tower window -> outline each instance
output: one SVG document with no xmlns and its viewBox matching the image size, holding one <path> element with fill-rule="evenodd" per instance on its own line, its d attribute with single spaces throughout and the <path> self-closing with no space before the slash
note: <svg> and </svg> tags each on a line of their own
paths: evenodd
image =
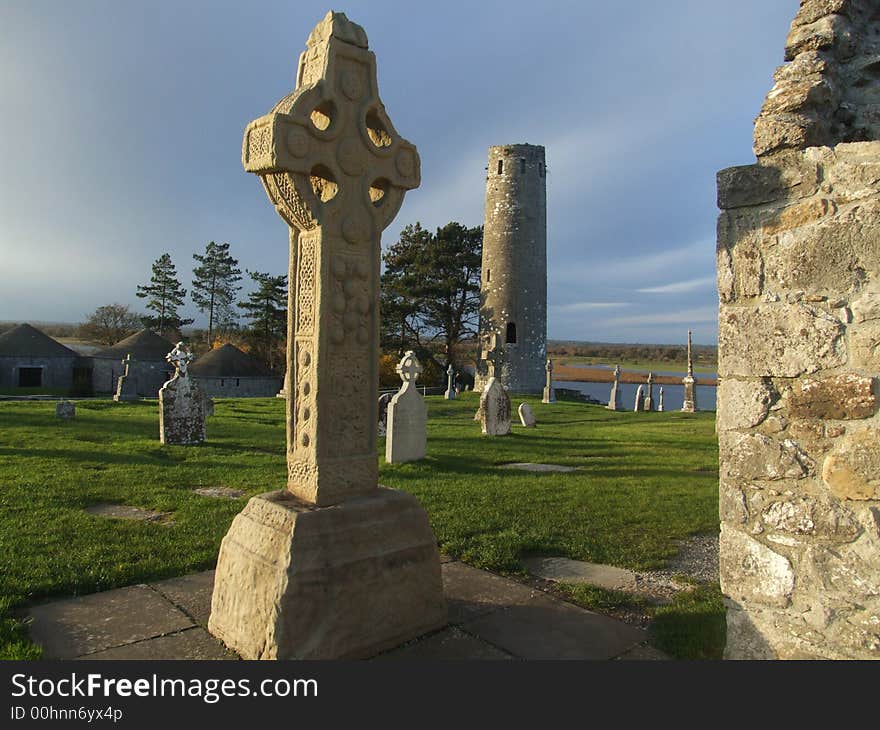
<svg viewBox="0 0 880 730">
<path fill-rule="evenodd" d="M 523 157 L 520 160 L 520 173 L 523 174 L 526 172 L 526 161 Z"/>
<path fill-rule="evenodd" d="M 503 160 L 498 160 L 497 167 L 497 174 L 500 175 L 503 173 Z"/>
<path fill-rule="evenodd" d="M 491 279 L 491 271 L 492 270 L 488 269 L 486 271 L 486 280 L 488 283 Z"/>
<path fill-rule="evenodd" d="M 516 325 L 512 322 L 508 322 L 506 330 L 506 343 L 514 344 L 517 342 L 516 335 Z"/>
<path fill-rule="evenodd" d="M 539 162 L 538 167 L 539 177 L 543 177 L 544 175 L 544 164 Z"/>
</svg>

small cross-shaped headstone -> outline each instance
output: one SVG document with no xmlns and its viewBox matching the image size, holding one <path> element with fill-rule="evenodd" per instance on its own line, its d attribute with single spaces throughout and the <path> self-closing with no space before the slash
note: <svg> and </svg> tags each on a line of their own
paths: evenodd
<svg viewBox="0 0 880 730">
<path fill-rule="evenodd" d="M 395 369 L 404 383 L 411 382 L 415 382 L 423 371 L 423 368 L 415 355 L 413 351 L 407 351 L 404 356 L 398 364 Z"/>
</svg>

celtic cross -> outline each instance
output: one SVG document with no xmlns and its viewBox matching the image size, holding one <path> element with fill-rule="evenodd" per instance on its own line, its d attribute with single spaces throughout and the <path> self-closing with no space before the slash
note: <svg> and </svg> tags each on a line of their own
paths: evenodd
<svg viewBox="0 0 880 730">
<path fill-rule="evenodd" d="M 400 375 L 401 379 L 405 385 L 411 382 L 414 383 L 423 371 L 422 367 L 415 355 L 413 351 L 406 351 L 403 357 L 396 367 L 396 372 Z"/>
<path fill-rule="evenodd" d="M 380 235 L 399 211 L 405 192 L 420 185 L 420 161 L 415 147 L 397 134 L 378 95 L 375 56 L 368 49 L 366 33 L 343 14 L 331 12 L 314 28 L 300 57 L 295 90 L 279 102 L 270 113 L 250 123 L 244 134 L 242 157 L 245 170 L 259 175 L 271 202 L 290 227 L 288 374 L 290 379 L 287 419 L 288 489 L 302 499 L 322 507 L 378 488 L 378 467 L 376 449 Z"/>
</svg>

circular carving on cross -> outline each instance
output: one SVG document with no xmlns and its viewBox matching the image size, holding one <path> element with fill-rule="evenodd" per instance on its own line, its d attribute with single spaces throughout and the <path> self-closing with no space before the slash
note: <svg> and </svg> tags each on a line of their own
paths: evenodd
<svg viewBox="0 0 880 730">
<path fill-rule="evenodd" d="M 349 243 L 354 244 L 364 241 L 369 235 L 368 225 L 358 213 L 345 218 L 342 225 L 342 230 L 343 236 Z"/>
<path fill-rule="evenodd" d="M 303 129 L 295 128 L 290 130 L 287 136 L 287 147 L 289 151 L 294 157 L 301 158 L 307 156 L 309 149 L 309 139 L 307 134 Z"/>
<path fill-rule="evenodd" d="M 305 350 L 301 352 L 300 361 L 303 367 L 308 367 L 311 361 L 311 357 L 308 351 Z"/>
<path fill-rule="evenodd" d="M 411 177 L 415 168 L 415 164 L 412 152 L 409 148 L 401 148 L 398 152 L 395 158 L 395 164 L 398 171 L 403 177 Z"/>
<path fill-rule="evenodd" d="M 403 357 L 396 367 L 396 371 L 400 376 L 404 383 L 411 382 L 415 382 L 420 374 L 424 370 L 412 350 L 405 352 Z"/>
<path fill-rule="evenodd" d="M 365 169 L 362 153 L 362 147 L 353 139 L 349 138 L 342 141 L 339 145 L 337 152 L 337 160 L 341 169 L 348 175 L 356 177 L 362 175 Z"/>
<path fill-rule="evenodd" d="M 360 99 L 363 95 L 363 86 L 359 74 L 349 70 L 342 74 L 340 84 L 343 94 L 351 100 L 356 101 Z"/>
</svg>

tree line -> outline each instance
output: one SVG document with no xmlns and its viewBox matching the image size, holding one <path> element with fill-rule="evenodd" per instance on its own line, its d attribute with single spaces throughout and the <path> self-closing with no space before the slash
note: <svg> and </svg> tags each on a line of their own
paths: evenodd
<svg viewBox="0 0 880 730">
<path fill-rule="evenodd" d="M 287 293 L 287 276 L 246 270 L 256 287 L 245 299 L 236 302 L 242 277 L 237 261 L 230 253 L 230 244 L 210 241 L 202 254 L 192 254 L 195 261 L 190 296 L 197 309 L 207 317 L 208 325 L 205 335 L 205 344 L 210 347 L 219 333 L 228 339 L 236 339 L 272 369 L 283 364 L 283 349 L 286 329 Z M 164 252 L 153 264 L 149 283 L 136 285 L 136 296 L 145 300 L 146 314 L 136 314 L 127 305 L 111 304 L 102 306 L 95 310 L 79 328 L 79 335 L 109 346 L 142 327 L 147 327 L 170 339 L 179 338 L 181 328 L 193 323 L 193 319 L 183 318 L 179 311 L 186 301 L 187 290 L 182 286 L 170 255 Z M 238 325 L 239 309 L 248 323 L 242 330 Z"/>
</svg>

